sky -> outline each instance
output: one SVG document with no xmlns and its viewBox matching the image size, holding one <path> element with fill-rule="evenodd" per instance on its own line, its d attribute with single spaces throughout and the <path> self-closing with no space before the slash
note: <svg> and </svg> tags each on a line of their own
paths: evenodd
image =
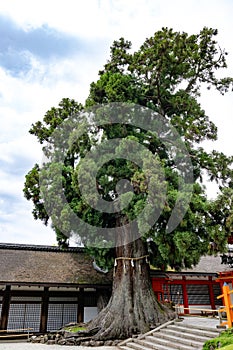
<svg viewBox="0 0 233 350">
<path fill-rule="evenodd" d="M 63 97 L 72 98 L 83 103 L 88 95 L 90 83 L 98 78 L 98 71 L 102 68 L 109 56 L 109 48 L 113 41 L 123 37 L 133 43 L 133 49 L 137 49 L 145 39 L 163 27 L 168 27 L 191 34 L 197 33 L 205 26 L 219 29 L 218 42 L 228 53 L 228 67 L 222 75 L 233 76 L 233 23 L 232 19 L 233 5 L 232 0 L 91 0 L 19 0 L 0 1 L 0 175 L 0 242 L 8 243 L 56 245 L 55 235 L 49 226 L 45 227 L 40 221 L 35 221 L 31 213 L 32 205 L 23 196 L 25 176 L 35 163 L 40 163 L 42 158 L 41 146 L 29 132 L 31 125 L 42 118 L 51 107 L 56 107 Z M 209 117 L 218 126 L 219 138 L 215 144 L 206 144 L 207 149 L 214 148 L 224 152 L 228 155 L 232 155 L 233 93 L 222 96 L 211 90 L 202 92 L 201 102 Z M 209 191 L 215 191 L 214 187 L 209 186 Z"/>
</svg>

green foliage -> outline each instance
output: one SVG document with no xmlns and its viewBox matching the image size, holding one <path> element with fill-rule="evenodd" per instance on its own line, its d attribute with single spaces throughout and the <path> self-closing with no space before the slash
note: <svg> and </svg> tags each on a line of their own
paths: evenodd
<svg viewBox="0 0 233 350">
<path fill-rule="evenodd" d="M 131 52 L 131 43 L 122 38 L 114 42 L 110 50 L 110 58 L 99 75 L 99 79 L 90 85 L 90 92 L 84 106 L 67 98 L 62 100 L 57 108 L 54 107 L 45 114 L 43 122 L 39 121 L 32 126 L 30 133 L 35 135 L 43 146 L 49 161 L 42 170 L 37 164 L 26 176 L 24 191 L 25 197 L 34 203 L 33 216 L 47 224 L 49 217 L 45 209 L 41 191 L 48 192 L 54 228 L 59 239 L 63 244 L 66 236 L 77 235 L 100 267 L 111 266 L 113 254 L 108 245 L 100 250 L 96 238 L 96 228 L 110 228 L 116 226 L 119 217 L 113 213 L 102 212 L 92 208 L 102 199 L 109 205 L 118 197 L 118 182 L 126 178 L 132 189 L 125 185 L 124 192 L 121 196 L 120 219 L 125 222 L 138 218 L 138 228 L 149 248 L 151 263 L 155 266 L 162 268 L 170 266 L 177 270 L 197 264 L 201 255 L 224 250 L 232 228 L 232 203 L 228 201 L 232 196 L 232 164 L 233 158 L 216 151 L 210 152 L 205 151 L 202 146 L 203 140 L 217 140 L 217 129 L 200 105 L 199 98 L 203 86 L 208 89 L 215 88 L 223 95 L 232 88 L 233 79 L 229 77 L 218 79 L 218 71 L 227 67 L 226 60 L 227 53 L 220 48 L 216 40 L 217 30 L 210 28 L 204 28 L 197 34 L 189 35 L 183 32 L 175 32 L 171 29 L 163 28 L 147 39 L 137 51 Z M 90 128 L 86 130 L 87 123 L 84 112 L 77 115 L 78 130 L 72 130 L 68 119 L 79 113 L 97 105 L 101 106 L 112 102 L 135 103 L 157 112 L 178 131 L 190 155 L 194 172 L 194 182 L 192 198 L 188 209 L 177 228 L 171 233 L 167 233 L 167 224 L 176 203 L 185 201 L 185 193 L 180 190 L 182 176 L 174 161 L 172 152 L 168 152 L 162 141 L 153 133 L 130 124 L 130 114 L 128 123 L 116 123 L 110 124 L 108 118 L 97 127 L 89 122 Z M 111 149 L 104 149 L 101 159 L 105 159 L 100 168 L 91 158 L 87 159 L 88 151 L 98 149 L 97 145 L 113 138 L 121 139 L 113 159 L 110 161 Z M 202 182 L 204 176 L 218 183 L 221 194 L 216 201 L 207 201 L 205 188 Z M 142 170 L 135 162 L 125 159 L 120 155 L 129 153 L 135 143 L 144 147 Z M 54 133 L 65 120 L 69 133 L 59 134 L 58 143 L 68 150 L 62 166 L 59 162 L 59 154 Z M 75 225 L 70 218 L 70 208 L 82 221 L 92 225 L 93 229 L 87 238 L 84 224 Z M 67 202 L 59 214 L 61 203 L 55 197 L 61 183 Z M 152 228 L 147 223 L 155 206 L 162 213 Z M 149 202 L 146 210 L 142 211 L 151 191 L 157 195 L 157 202 Z M 86 198 L 82 196 L 79 186 L 79 179 L 84 179 Z M 53 182 L 48 186 L 43 180 L 48 173 L 53 173 Z M 215 250 L 211 249 L 210 242 L 215 242 Z M 95 173 L 97 182 L 91 183 Z M 135 157 L 140 153 L 134 148 Z M 150 190 L 146 180 L 150 178 Z M 59 215 L 61 225 L 56 224 Z M 161 194 L 166 191 L 166 200 Z M 97 187 L 97 192 L 89 189 Z M 95 249 L 90 248 L 95 242 Z M 148 122 L 145 118 L 145 129 Z M 151 172 L 151 167 L 157 171 Z M 182 155 L 176 154 L 181 159 Z M 99 237 L 100 242 L 104 237 Z M 39 176 L 42 180 L 39 184 Z"/>
<path fill-rule="evenodd" d="M 110 270 L 112 268 L 114 260 L 114 250 L 108 247 L 107 243 L 105 248 L 104 249 L 101 244 L 101 247 L 98 247 L 98 245 L 95 245 L 95 247 L 91 246 L 87 246 L 86 245 L 85 250 L 89 256 L 91 256 L 94 258 L 97 265 L 98 266 L 102 269 L 108 269 Z"/>
<path fill-rule="evenodd" d="M 49 218 L 49 217 L 44 207 L 43 201 L 42 201 L 39 183 L 39 178 L 40 168 L 38 164 L 35 164 L 34 166 L 25 177 L 25 185 L 23 190 L 25 198 L 28 200 L 32 200 L 34 207 L 34 208 L 32 213 L 35 220 L 39 219 L 43 221 L 45 225 L 47 225 Z"/>
<path fill-rule="evenodd" d="M 220 336 L 210 340 L 206 341 L 203 347 L 203 350 L 211 350 L 218 349 L 231 350 L 233 347 L 233 329 L 231 328 L 230 328 L 220 334 Z"/>
<path fill-rule="evenodd" d="M 231 345 L 227 345 L 219 349 L 226 350 L 233 350 L 233 344 L 229 344 Z"/>
<path fill-rule="evenodd" d="M 68 326 L 63 328 L 63 330 L 67 331 L 68 332 L 76 333 L 77 332 L 86 330 L 86 327 L 83 327 L 75 325 L 76 326 Z"/>
<path fill-rule="evenodd" d="M 231 182 L 229 187 L 223 188 L 215 200 L 209 201 L 208 207 L 208 211 L 207 224 L 210 230 L 211 242 L 214 242 L 214 246 L 213 244 L 209 246 L 209 252 L 212 254 L 216 254 L 216 252 L 221 251 L 223 252 L 226 251 L 226 237 L 230 236 L 233 230 L 233 190 Z"/>
<path fill-rule="evenodd" d="M 64 97 L 57 108 L 53 107 L 46 113 L 43 119 L 44 124 L 40 121 L 39 121 L 32 125 L 31 130 L 30 128 L 29 133 L 35 135 L 38 139 L 38 141 L 42 144 L 43 144 L 50 139 L 49 138 L 53 132 L 64 120 L 80 111 L 82 109 L 82 105 L 73 100 Z"/>
</svg>

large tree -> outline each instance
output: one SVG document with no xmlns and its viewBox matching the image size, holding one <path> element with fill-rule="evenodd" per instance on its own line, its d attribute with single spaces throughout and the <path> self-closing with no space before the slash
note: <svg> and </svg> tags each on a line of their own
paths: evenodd
<svg viewBox="0 0 233 350">
<path fill-rule="evenodd" d="M 218 30 L 206 28 L 192 35 L 163 28 L 147 39 L 137 51 L 132 51 L 130 42 L 123 39 L 114 42 L 110 50 L 110 58 L 100 72 L 98 81 L 91 84 L 89 95 L 84 106 L 70 99 L 63 99 L 57 107 L 48 111 L 43 119 L 32 126 L 30 133 L 35 135 L 43 146 L 47 159 L 43 165 L 36 164 L 26 176 L 24 191 L 26 198 L 34 203 L 33 216 L 47 224 L 51 217 L 59 242 L 64 242 L 72 235 L 81 241 L 95 260 L 96 265 L 102 270 L 113 265 L 114 274 L 112 294 L 108 304 L 91 323 L 90 328 L 98 328 L 95 339 L 125 338 L 135 333 L 146 331 L 159 322 L 163 322 L 174 315 L 157 301 L 151 287 L 149 272 L 149 262 L 154 266 L 165 269 L 169 266 L 177 270 L 197 264 L 202 255 L 211 252 L 210 242 L 215 242 L 215 251 L 224 249 L 229 231 L 216 230 L 215 225 L 222 225 L 223 221 L 215 212 L 213 203 L 208 203 L 203 178 L 207 178 L 218 183 L 220 189 L 231 186 L 232 173 L 231 169 L 232 159 L 217 151 L 208 152 L 203 149 L 202 141 L 217 139 L 217 129 L 200 105 L 199 98 L 202 88 L 216 88 L 222 95 L 232 87 L 232 78 L 218 78 L 218 71 L 226 66 L 226 52 L 219 47 L 215 39 Z M 119 140 L 113 153 L 113 143 L 106 141 Z"/>
</svg>

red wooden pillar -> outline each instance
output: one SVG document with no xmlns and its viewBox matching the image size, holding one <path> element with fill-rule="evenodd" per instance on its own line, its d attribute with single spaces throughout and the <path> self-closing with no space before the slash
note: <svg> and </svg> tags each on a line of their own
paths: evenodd
<svg viewBox="0 0 233 350">
<path fill-rule="evenodd" d="M 213 285 L 212 276 L 209 276 L 209 282 L 208 286 L 209 290 L 209 294 L 211 307 L 213 309 L 215 309 L 215 298 L 214 294 Z"/>
<path fill-rule="evenodd" d="M 152 278 L 152 288 L 156 296 L 156 297 L 160 302 L 164 301 L 164 296 L 163 283 L 165 282 L 164 278 Z"/>
<path fill-rule="evenodd" d="M 189 310 L 186 309 L 189 307 L 188 300 L 188 295 L 187 290 L 186 279 L 184 275 L 182 278 L 182 288 L 183 300 L 184 310 L 184 314 L 189 314 Z"/>
</svg>

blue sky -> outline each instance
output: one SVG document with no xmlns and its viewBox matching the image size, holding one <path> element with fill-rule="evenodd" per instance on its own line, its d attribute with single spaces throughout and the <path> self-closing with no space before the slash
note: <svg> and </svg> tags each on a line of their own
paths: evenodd
<svg viewBox="0 0 233 350">
<path fill-rule="evenodd" d="M 40 162 L 42 155 L 40 147 L 35 138 L 28 133 L 31 124 L 42 118 L 48 109 L 57 105 L 63 97 L 73 98 L 81 102 L 87 97 L 89 84 L 97 78 L 98 70 L 102 68 L 108 58 L 109 48 L 113 41 L 122 36 L 131 41 L 135 49 L 149 36 L 164 26 L 171 27 L 175 30 L 196 33 L 205 26 L 213 27 L 219 30 L 218 40 L 221 46 L 228 51 L 228 68 L 224 75 L 233 75 L 233 24 L 232 19 L 233 1 L 205 0 L 200 1 L 182 0 L 92 0 L 81 1 L 73 0 L 59 1 L 49 0 L 8 0 L 0 3 L 0 118 L 1 122 L 0 135 L 0 242 L 46 244 L 56 244 L 55 236 L 51 229 L 34 220 L 31 214 L 32 206 L 24 199 L 22 191 L 25 174 L 31 169 L 35 162 Z M 219 149 L 230 155 L 232 151 L 232 124 L 233 98 L 232 93 L 223 97 L 214 92 L 203 91 L 201 102 L 211 118 L 219 127 L 219 140 L 214 146 L 207 143 L 206 147 Z"/>
<path fill-rule="evenodd" d="M 85 51 L 87 48 L 84 40 L 80 39 L 74 35 L 69 35 L 51 27 L 46 23 L 37 28 L 31 28 L 29 31 L 17 25 L 11 18 L 0 14 L 0 30 L 1 34 L 0 51 L 0 63 L 1 67 L 14 76 L 18 76 L 23 73 L 26 74 L 33 68 L 32 62 L 34 57 L 36 58 L 45 65 L 48 61 L 61 59 L 65 57 L 70 57 L 76 54 L 80 51 Z"/>
</svg>

